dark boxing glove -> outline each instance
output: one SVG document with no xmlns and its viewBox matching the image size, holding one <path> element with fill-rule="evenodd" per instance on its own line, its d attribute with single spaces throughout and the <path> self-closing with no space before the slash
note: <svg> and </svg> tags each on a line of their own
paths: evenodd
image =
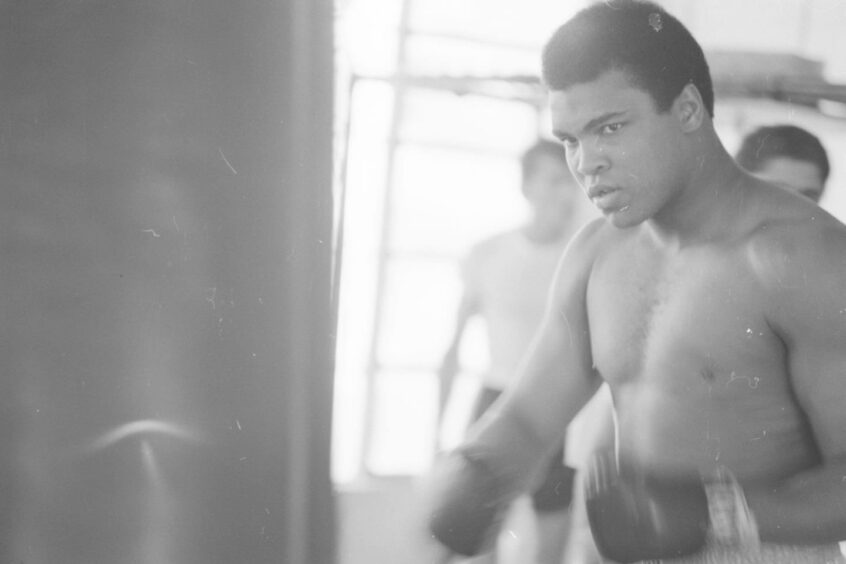
<svg viewBox="0 0 846 564">
<path fill-rule="evenodd" d="M 491 468 L 491 462 L 480 452 L 465 448 L 454 452 L 441 462 L 432 480 L 431 497 L 433 505 L 428 524 L 431 534 L 441 543 L 457 554 L 471 556 L 493 549 L 495 539 L 510 498 L 506 494 L 505 481 Z"/>
<path fill-rule="evenodd" d="M 757 528 L 739 485 L 726 470 L 721 470 L 713 482 L 705 483 L 698 479 L 673 481 L 644 476 L 631 468 L 620 467 L 609 452 L 597 456 L 589 467 L 585 484 L 585 495 L 588 518 L 597 548 L 604 557 L 623 563 L 679 557 L 700 551 L 709 540 L 721 544 L 749 547 L 759 547 Z"/>
<path fill-rule="evenodd" d="M 706 543 L 709 524 L 708 500 L 702 482 L 663 483 L 640 476 L 630 470 L 621 471 L 611 453 L 602 453 L 594 458 L 587 471 L 585 485 L 585 500 L 590 527 L 599 552 L 605 557 L 615 561 L 625 563 L 682 556 L 699 551 Z"/>
</svg>

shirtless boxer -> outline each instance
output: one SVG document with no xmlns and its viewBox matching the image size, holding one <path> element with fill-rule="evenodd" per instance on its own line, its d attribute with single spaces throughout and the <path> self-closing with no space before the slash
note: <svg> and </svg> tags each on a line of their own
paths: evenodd
<svg viewBox="0 0 846 564">
<path fill-rule="evenodd" d="M 785 124 L 759 127 L 744 137 L 735 158 L 739 165 L 756 176 L 774 183 L 807 197 L 815 202 L 819 202 L 823 194 L 830 170 L 829 161 L 824 147 L 816 136 L 804 129 L 793 125 Z"/>
<path fill-rule="evenodd" d="M 450 395 L 455 377 L 460 368 L 459 353 L 468 321 L 477 316 L 485 322 L 488 338 L 489 366 L 482 376 L 482 383 L 473 412 L 473 420 L 477 419 L 510 384 L 518 365 L 541 322 L 553 275 L 566 244 L 577 228 L 580 192 L 568 168 L 563 148 L 555 141 L 539 140 L 526 150 L 521 158 L 521 190 L 530 208 L 527 220 L 521 227 L 497 234 L 475 245 L 462 264 L 463 294 L 458 310 L 455 330 L 440 369 L 442 414 Z M 563 447 L 552 456 L 542 482 L 532 490 L 535 527 L 535 564 L 560 564 L 566 544 L 574 470 L 564 465 Z M 494 561 L 492 553 L 486 561 Z"/>
<path fill-rule="evenodd" d="M 755 176 L 818 202 L 823 195 L 830 170 L 827 154 L 820 140 L 807 130 L 789 123 L 758 127 L 744 136 L 735 157 L 737 163 Z M 586 564 L 596 562 L 596 549 L 589 535 L 589 528 L 584 506 L 578 490 L 570 513 L 571 529 L 568 539 L 568 555 L 567 564 Z M 583 449 L 596 450 L 613 443 L 612 417 L 610 402 L 608 406 L 598 406 L 592 412 L 592 419 L 586 422 L 595 426 L 587 436 L 581 439 Z M 580 473 L 575 481 L 581 481 L 584 476 Z"/>
<path fill-rule="evenodd" d="M 701 48 L 680 23 L 656 4 L 610 0 L 589 6 L 556 31 L 543 51 L 543 79 L 548 88 L 553 131 L 565 146 L 570 168 L 604 218 L 588 224 L 571 242 L 561 264 L 542 331 L 520 370 L 520 379 L 475 428 L 468 440 L 439 467 L 432 491 L 431 533 L 450 550 L 472 552 L 487 549 L 489 524 L 499 519 L 501 506 L 533 476 L 543 458 L 602 381 L 608 382 L 614 402 L 617 440 L 615 456 L 599 458 L 587 478 L 586 497 L 592 532 L 601 554 L 618 562 L 843 563 L 837 544 L 846 531 L 846 227 L 812 203 L 743 172 L 721 144 L 714 128 L 711 78 Z"/>
</svg>

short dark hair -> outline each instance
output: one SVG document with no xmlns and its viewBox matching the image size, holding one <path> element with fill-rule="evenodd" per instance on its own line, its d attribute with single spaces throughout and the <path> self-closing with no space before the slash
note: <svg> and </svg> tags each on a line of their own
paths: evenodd
<svg viewBox="0 0 846 564">
<path fill-rule="evenodd" d="M 605 0 L 583 9 L 555 31 L 544 48 L 542 58 L 542 75 L 544 83 L 552 90 L 565 90 L 574 85 L 593 81 L 606 71 L 619 70 L 627 74 L 633 85 L 650 94 L 659 112 L 667 111 L 686 85 L 693 84 L 698 89 L 709 116 L 714 116 L 714 94 L 709 68 L 701 47 L 686 28 L 663 8 L 651 2 L 632 0 Z"/>
<path fill-rule="evenodd" d="M 523 152 L 520 159 L 521 172 L 523 181 L 531 175 L 537 164 L 538 159 L 542 156 L 550 156 L 560 161 L 566 167 L 567 165 L 566 154 L 561 144 L 547 139 L 540 138 Z"/>
<path fill-rule="evenodd" d="M 763 168 L 767 161 L 775 158 L 784 157 L 812 163 L 818 167 L 824 184 L 830 174 L 830 165 L 826 151 L 819 139 L 808 131 L 798 126 L 785 124 L 759 127 L 745 136 L 735 158 L 738 164 L 750 172 L 755 172 Z"/>
</svg>

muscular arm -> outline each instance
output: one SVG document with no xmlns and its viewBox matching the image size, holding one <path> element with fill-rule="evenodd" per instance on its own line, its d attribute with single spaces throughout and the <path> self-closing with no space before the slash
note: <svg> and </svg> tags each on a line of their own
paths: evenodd
<svg viewBox="0 0 846 564">
<path fill-rule="evenodd" d="M 511 481 L 517 490 L 532 479 L 548 451 L 558 445 L 568 424 L 594 393 L 601 382 L 592 365 L 585 299 L 586 288 L 601 222 L 587 226 L 572 242 L 563 258 L 552 287 L 544 320 L 520 368 L 517 381 L 472 429 L 467 443 L 473 448 L 490 454 L 500 475 Z"/>
<path fill-rule="evenodd" d="M 807 418 L 822 459 L 819 467 L 801 473 L 781 483 L 749 488 L 747 499 L 757 519 L 762 540 L 781 543 L 812 544 L 834 542 L 846 539 L 846 229 L 830 220 L 832 224 L 799 239 L 800 252 L 783 251 L 781 259 L 774 259 L 776 287 L 773 293 L 776 300 L 771 322 L 786 344 L 788 366 L 795 395 Z"/>
<path fill-rule="evenodd" d="M 516 381 L 472 428 L 465 442 L 436 466 L 430 480 L 428 529 L 432 536 L 452 551 L 467 556 L 491 549 L 498 523 L 502 519 L 509 502 L 533 482 L 551 450 L 562 439 L 568 423 L 598 387 L 598 378 L 592 367 L 585 302 L 587 281 L 590 273 L 598 223 L 586 227 L 571 243 L 562 260 L 551 290 L 544 321 L 518 372 Z"/>
</svg>

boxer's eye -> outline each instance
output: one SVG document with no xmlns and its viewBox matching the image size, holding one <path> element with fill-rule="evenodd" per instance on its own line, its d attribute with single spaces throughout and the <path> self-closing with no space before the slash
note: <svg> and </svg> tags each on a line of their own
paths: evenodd
<svg viewBox="0 0 846 564">
<path fill-rule="evenodd" d="M 619 122 L 615 122 L 607 124 L 600 127 L 599 133 L 604 136 L 611 135 L 619 131 L 623 127 L 623 123 Z"/>
</svg>

